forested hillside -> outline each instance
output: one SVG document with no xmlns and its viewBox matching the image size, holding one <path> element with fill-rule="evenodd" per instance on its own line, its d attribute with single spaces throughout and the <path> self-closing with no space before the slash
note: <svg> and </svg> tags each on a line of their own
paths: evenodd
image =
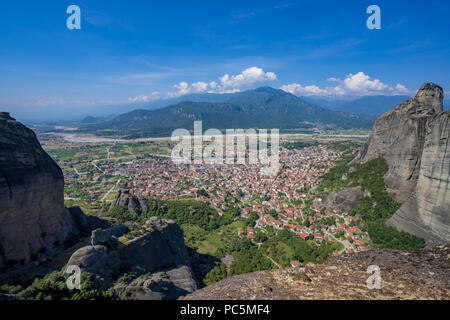
<svg viewBox="0 0 450 320">
<path fill-rule="evenodd" d="M 194 121 L 203 121 L 203 129 L 214 128 L 222 129 L 231 128 L 277 128 L 283 130 L 314 127 L 329 128 L 370 128 L 375 118 L 368 116 L 360 116 L 329 110 L 316 105 L 310 104 L 295 96 L 282 90 L 265 87 L 236 94 L 225 103 L 197 102 L 186 101 L 157 110 L 136 110 L 119 116 L 111 120 L 98 124 L 88 125 L 83 128 L 87 131 L 92 131 L 100 135 L 110 135 L 114 133 L 134 138 L 147 136 L 170 135 L 172 131 L 178 128 L 193 130 Z"/>
<path fill-rule="evenodd" d="M 339 190 L 343 188 L 360 186 L 366 194 L 359 201 L 356 209 L 348 214 L 355 216 L 357 215 L 362 218 L 361 229 L 368 232 L 375 248 L 384 248 L 408 250 L 413 250 L 422 248 L 426 245 L 424 240 L 413 236 L 407 233 L 398 231 L 393 227 L 387 226 L 386 221 L 400 208 L 401 203 L 397 202 L 388 195 L 383 178 L 388 169 L 386 161 L 382 158 L 378 158 L 363 164 L 349 164 L 354 156 L 349 156 L 337 162 L 335 167 L 330 170 L 324 177 L 324 179 L 316 191 L 323 196 L 332 191 Z M 342 178 L 346 175 L 346 179 Z"/>
</svg>

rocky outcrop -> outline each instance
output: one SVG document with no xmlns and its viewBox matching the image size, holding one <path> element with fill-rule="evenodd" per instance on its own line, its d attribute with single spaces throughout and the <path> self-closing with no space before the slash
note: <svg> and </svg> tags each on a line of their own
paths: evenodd
<svg viewBox="0 0 450 320">
<path fill-rule="evenodd" d="M 396 227 L 396 228 L 426 239 L 428 243 L 450 243 L 450 111 L 445 111 L 432 117 L 428 122 L 424 146 L 421 161 L 421 166 L 417 186 L 414 194 L 395 214 L 387 223 Z"/>
<path fill-rule="evenodd" d="M 182 265 L 177 267 L 148 275 L 144 275 L 137 278 L 128 283 L 118 283 L 114 288 L 120 299 L 125 300 L 174 300 L 180 297 L 194 292 L 197 288 L 192 271 L 188 266 Z"/>
<path fill-rule="evenodd" d="M 106 231 L 101 229 L 97 229 L 92 232 L 91 239 L 91 245 L 93 246 L 105 244 L 111 239 L 111 235 Z"/>
<path fill-rule="evenodd" d="M 309 299 L 332 300 L 391 299 L 437 299 L 446 300 L 450 299 L 450 246 L 440 246 L 417 251 L 371 250 L 332 258 L 319 265 L 307 266 L 303 268 L 271 270 L 241 275 L 226 279 L 188 295 L 183 299 L 194 300 L 208 300 L 212 299 L 235 300 L 247 299 L 256 300 L 304 300 Z M 374 274 L 367 272 L 369 266 L 378 266 L 381 278 L 380 289 L 369 289 L 367 285 L 368 278 Z"/>
<path fill-rule="evenodd" d="M 182 264 L 189 264 L 189 260 L 186 248 L 184 242 L 183 233 L 180 227 L 172 221 L 168 220 L 161 220 L 155 217 L 153 217 L 146 222 L 147 232 L 125 243 L 124 248 L 120 250 L 121 259 L 129 264 L 140 266 L 148 270 L 153 270 L 176 266 Z"/>
<path fill-rule="evenodd" d="M 79 249 L 74 253 L 72 255 L 67 264 L 67 266 L 77 265 L 83 271 L 91 273 L 95 278 L 100 287 L 106 288 L 111 284 L 115 274 L 115 272 L 120 264 L 118 253 L 115 251 L 110 252 L 106 246 L 97 245 L 95 246 L 87 246 Z"/>
<path fill-rule="evenodd" d="M 129 190 L 119 190 L 118 194 L 115 199 L 111 204 L 109 210 L 111 210 L 117 206 L 121 207 L 126 210 L 135 215 L 146 214 L 148 206 L 148 200 L 142 197 L 137 197 L 130 194 Z"/>
<path fill-rule="evenodd" d="M 116 285 L 118 294 L 123 297 L 145 299 L 173 299 L 191 292 L 198 288 L 190 267 L 190 263 L 182 232 L 179 226 L 172 221 L 162 220 L 153 216 L 145 224 L 146 232 L 124 243 L 114 242 L 114 232 L 123 230 L 115 227 L 105 230 L 95 230 L 92 235 L 92 245 L 80 249 L 73 254 L 66 266 L 77 265 L 83 270 L 92 273 L 104 288 L 113 284 L 123 272 L 133 272 L 143 276 L 132 282 Z M 152 276 L 147 279 L 149 272 Z"/>
<path fill-rule="evenodd" d="M 117 225 L 119 226 L 114 226 L 105 230 L 101 229 L 97 229 L 91 232 L 91 246 L 107 244 L 111 239 L 115 238 L 119 238 L 128 233 L 129 231 L 128 227 L 121 225 Z"/>
<path fill-rule="evenodd" d="M 449 111 L 443 112 L 443 101 L 444 95 L 441 87 L 432 83 L 424 83 L 414 98 L 408 100 L 381 116 L 375 123 L 372 134 L 355 159 L 354 162 L 365 162 L 378 157 L 384 157 L 388 165 L 388 171 L 384 178 L 389 194 L 399 202 L 406 202 L 388 222 L 388 224 L 417 236 L 425 239 L 429 244 L 444 243 L 450 243 L 450 159 L 449 136 L 450 132 L 449 117 Z"/>
<path fill-rule="evenodd" d="M 443 99 L 444 95 L 441 87 L 432 83 L 425 83 L 420 88 L 415 97 L 404 102 L 383 115 L 377 119 L 374 125 L 372 133 L 368 141 L 360 151 L 355 161 L 364 163 L 379 157 L 383 157 L 387 162 L 389 169 L 384 178 L 390 195 L 395 199 L 400 202 L 406 201 L 414 192 L 418 179 L 421 162 L 423 146 L 425 142 L 425 136 L 428 121 L 436 114 L 443 110 Z"/>
<path fill-rule="evenodd" d="M 322 202 L 323 205 L 328 208 L 338 208 L 344 212 L 349 212 L 353 211 L 357 207 L 359 199 L 363 196 L 363 191 L 362 193 L 361 187 L 356 187 L 352 188 L 345 188 L 338 191 L 332 192 L 325 197 Z"/>
<path fill-rule="evenodd" d="M 110 223 L 107 221 L 98 217 L 87 215 L 78 207 L 70 207 L 68 209 L 72 216 L 77 228 L 83 236 L 91 234 L 92 231 L 98 229 L 105 229 L 110 227 Z"/>
<path fill-rule="evenodd" d="M 63 173 L 59 167 L 41 147 L 33 131 L 11 118 L 9 114 L 1 112 L 0 117 L 0 270 L 27 263 L 35 258 L 38 253 L 64 242 L 70 232 L 78 232 L 70 213 L 64 206 L 64 197 L 63 193 L 64 185 Z"/>
</svg>

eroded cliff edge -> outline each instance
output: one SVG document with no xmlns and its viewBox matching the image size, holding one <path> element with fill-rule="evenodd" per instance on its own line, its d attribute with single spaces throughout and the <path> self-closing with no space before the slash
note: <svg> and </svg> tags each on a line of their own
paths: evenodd
<svg viewBox="0 0 450 320">
<path fill-rule="evenodd" d="M 450 109 L 432 117 L 428 122 L 424 146 L 422 155 L 420 171 L 416 189 L 414 194 L 395 214 L 387 223 L 399 229 L 408 232 L 425 239 L 430 243 L 450 243 Z"/>
<path fill-rule="evenodd" d="M 443 112 L 443 88 L 433 83 L 426 83 L 421 86 L 414 98 L 408 100 L 386 113 L 376 120 L 372 133 L 367 143 L 362 147 L 354 161 L 363 163 L 382 156 L 386 161 L 389 169 L 384 178 L 389 194 L 397 201 L 405 203 L 388 222 L 388 224 L 426 240 L 428 244 L 450 243 L 450 157 L 449 138 L 450 132 L 449 111 Z"/>
<path fill-rule="evenodd" d="M 332 258 L 319 265 L 308 265 L 304 268 L 298 269 L 283 269 L 251 273 L 226 279 L 188 295 L 183 299 L 194 300 L 208 300 L 212 299 L 235 300 L 247 299 L 256 300 L 303 300 L 318 299 L 323 300 L 334 299 L 338 300 L 369 299 L 439 299 L 446 300 L 450 298 L 450 246 L 431 247 L 418 251 L 372 250 Z M 371 264 L 379 267 L 381 279 L 381 289 L 369 289 L 367 285 L 367 279 L 372 275 L 366 271 Z"/>
<path fill-rule="evenodd" d="M 172 300 L 193 292 L 197 289 L 197 283 L 191 267 L 181 228 L 171 220 L 162 220 L 156 217 L 151 217 L 145 224 L 144 230 L 138 235 L 129 240 L 120 242 L 110 234 L 118 232 L 121 237 L 128 233 L 127 228 L 118 226 L 105 230 L 97 230 L 93 232 L 91 245 L 79 249 L 73 253 L 66 266 L 76 265 L 93 276 L 99 287 L 107 288 L 113 286 L 115 293 L 120 300 Z M 129 276 L 118 279 L 120 274 Z"/>
<path fill-rule="evenodd" d="M 1 113 L 0 114 L 0 270 L 19 265 L 23 265 L 35 259 L 37 254 L 64 242 L 69 233 L 76 232 L 76 227 L 69 212 L 64 206 L 64 182 L 62 170 L 41 147 L 33 131 L 10 117 L 9 113 Z"/>
<path fill-rule="evenodd" d="M 379 117 L 375 122 L 372 133 L 369 138 L 368 142 L 363 146 L 355 160 L 357 162 L 364 163 L 379 157 L 383 157 L 387 162 L 389 169 L 384 178 L 389 194 L 396 200 L 400 202 L 406 201 L 414 192 L 418 179 L 421 162 L 423 148 L 425 141 L 426 130 L 428 121 L 437 113 L 442 112 L 444 95 L 441 87 L 433 83 L 424 83 L 418 91 L 416 96 L 406 101 Z"/>
</svg>

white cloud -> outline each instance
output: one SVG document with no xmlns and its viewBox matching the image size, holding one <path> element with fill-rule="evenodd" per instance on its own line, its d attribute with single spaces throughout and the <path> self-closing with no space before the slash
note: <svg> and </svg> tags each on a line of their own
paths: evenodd
<svg viewBox="0 0 450 320">
<path fill-rule="evenodd" d="M 184 82 L 180 82 L 180 83 L 173 86 L 173 87 L 178 90 L 175 92 L 170 92 L 167 94 L 169 98 L 177 97 L 180 96 L 185 95 L 190 93 L 192 89 L 190 87 L 188 83 L 183 81 Z"/>
<path fill-rule="evenodd" d="M 206 92 L 208 89 L 208 83 L 206 83 L 201 81 L 192 84 L 192 89 L 193 87 L 194 92 L 201 93 Z"/>
<path fill-rule="evenodd" d="M 128 98 L 128 101 L 134 103 L 145 102 L 149 102 L 154 100 L 159 99 L 159 92 L 155 91 L 150 95 L 146 95 L 142 94 L 135 97 L 132 97 Z"/>
<path fill-rule="evenodd" d="M 178 89 L 178 94 L 181 95 L 187 94 L 191 92 L 191 88 L 190 88 L 188 83 L 186 82 L 181 82 L 177 85 L 174 85 L 174 88 Z"/>
<path fill-rule="evenodd" d="M 371 80 L 370 76 L 367 75 L 362 72 L 358 72 L 358 73 L 354 75 L 352 74 L 348 75 L 346 79 L 344 79 L 343 84 L 344 88 L 350 91 L 354 91 L 360 93 L 372 91 L 381 91 L 386 89 L 389 87 L 378 79 Z"/>
<path fill-rule="evenodd" d="M 167 97 L 176 97 L 192 93 L 230 93 L 239 92 L 243 88 L 262 82 L 273 81 L 277 79 L 276 73 L 270 72 L 265 72 L 262 68 L 256 67 L 251 67 L 246 69 L 237 75 L 232 75 L 226 74 L 219 78 L 219 82 L 213 81 L 208 83 L 201 81 L 190 84 L 186 82 L 181 82 L 173 87 L 178 90 L 174 92 L 169 92 Z"/>
<path fill-rule="evenodd" d="M 322 89 L 315 85 L 305 86 L 300 85 L 302 84 L 292 83 L 294 84 L 285 85 L 281 87 L 281 89 L 287 92 L 289 92 L 296 95 L 305 96 L 317 96 L 328 95 L 327 91 L 326 89 Z"/>
<path fill-rule="evenodd" d="M 400 84 L 397 84 L 395 88 L 396 88 L 396 90 L 400 93 L 410 94 L 412 92 L 403 85 L 399 83 Z"/>
<path fill-rule="evenodd" d="M 147 102 L 149 101 L 148 96 L 144 95 L 138 95 L 140 96 L 132 97 L 128 98 L 128 101 L 131 102 L 135 103 L 138 102 Z"/>
<path fill-rule="evenodd" d="M 328 78 L 327 81 L 337 83 L 336 87 L 331 87 L 321 88 L 315 85 L 310 85 L 306 86 L 295 83 L 281 86 L 281 89 L 296 95 L 311 96 L 354 96 L 377 95 L 388 95 L 409 94 L 412 92 L 402 84 L 398 84 L 394 87 L 389 86 L 378 79 L 371 79 L 371 77 L 362 72 L 359 72 L 355 74 L 350 74 L 343 80 L 336 78 Z"/>
<path fill-rule="evenodd" d="M 245 70 L 241 73 L 237 75 L 231 75 L 225 74 L 223 77 L 219 78 L 221 85 L 223 89 L 238 88 L 252 85 L 259 82 L 272 81 L 276 80 L 277 78 L 276 74 L 272 72 L 266 72 L 262 69 L 257 67 L 250 67 Z"/>
<path fill-rule="evenodd" d="M 213 90 L 217 89 L 219 85 L 218 84 L 217 82 L 213 81 L 209 83 L 210 88 Z"/>
</svg>

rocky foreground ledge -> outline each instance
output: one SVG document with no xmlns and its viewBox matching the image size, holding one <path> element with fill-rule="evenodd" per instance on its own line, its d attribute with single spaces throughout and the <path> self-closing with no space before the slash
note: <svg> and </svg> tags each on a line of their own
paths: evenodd
<svg viewBox="0 0 450 320">
<path fill-rule="evenodd" d="M 195 292 L 183 298 L 189 300 L 209 300 L 213 299 L 234 300 L 250 299 L 255 300 L 297 300 L 318 299 L 322 300 L 337 299 L 359 300 L 374 299 L 429 299 L 446 300 L 450 299 L 450 245 L 430 247 L 420 251 L 371 250 L 354 254 L 348 254 L 330 259 L 319 265 L 308 265 L 304 268 L 275 270 L 258 272 L 242 275 L 223 280 L 215 284 Z M 368 289 L 367 280 L 372 274 L 367 272 L 367 268 L 372 265 L 379 265 L 381 277 L 381 289 Z"/>
</svg>

